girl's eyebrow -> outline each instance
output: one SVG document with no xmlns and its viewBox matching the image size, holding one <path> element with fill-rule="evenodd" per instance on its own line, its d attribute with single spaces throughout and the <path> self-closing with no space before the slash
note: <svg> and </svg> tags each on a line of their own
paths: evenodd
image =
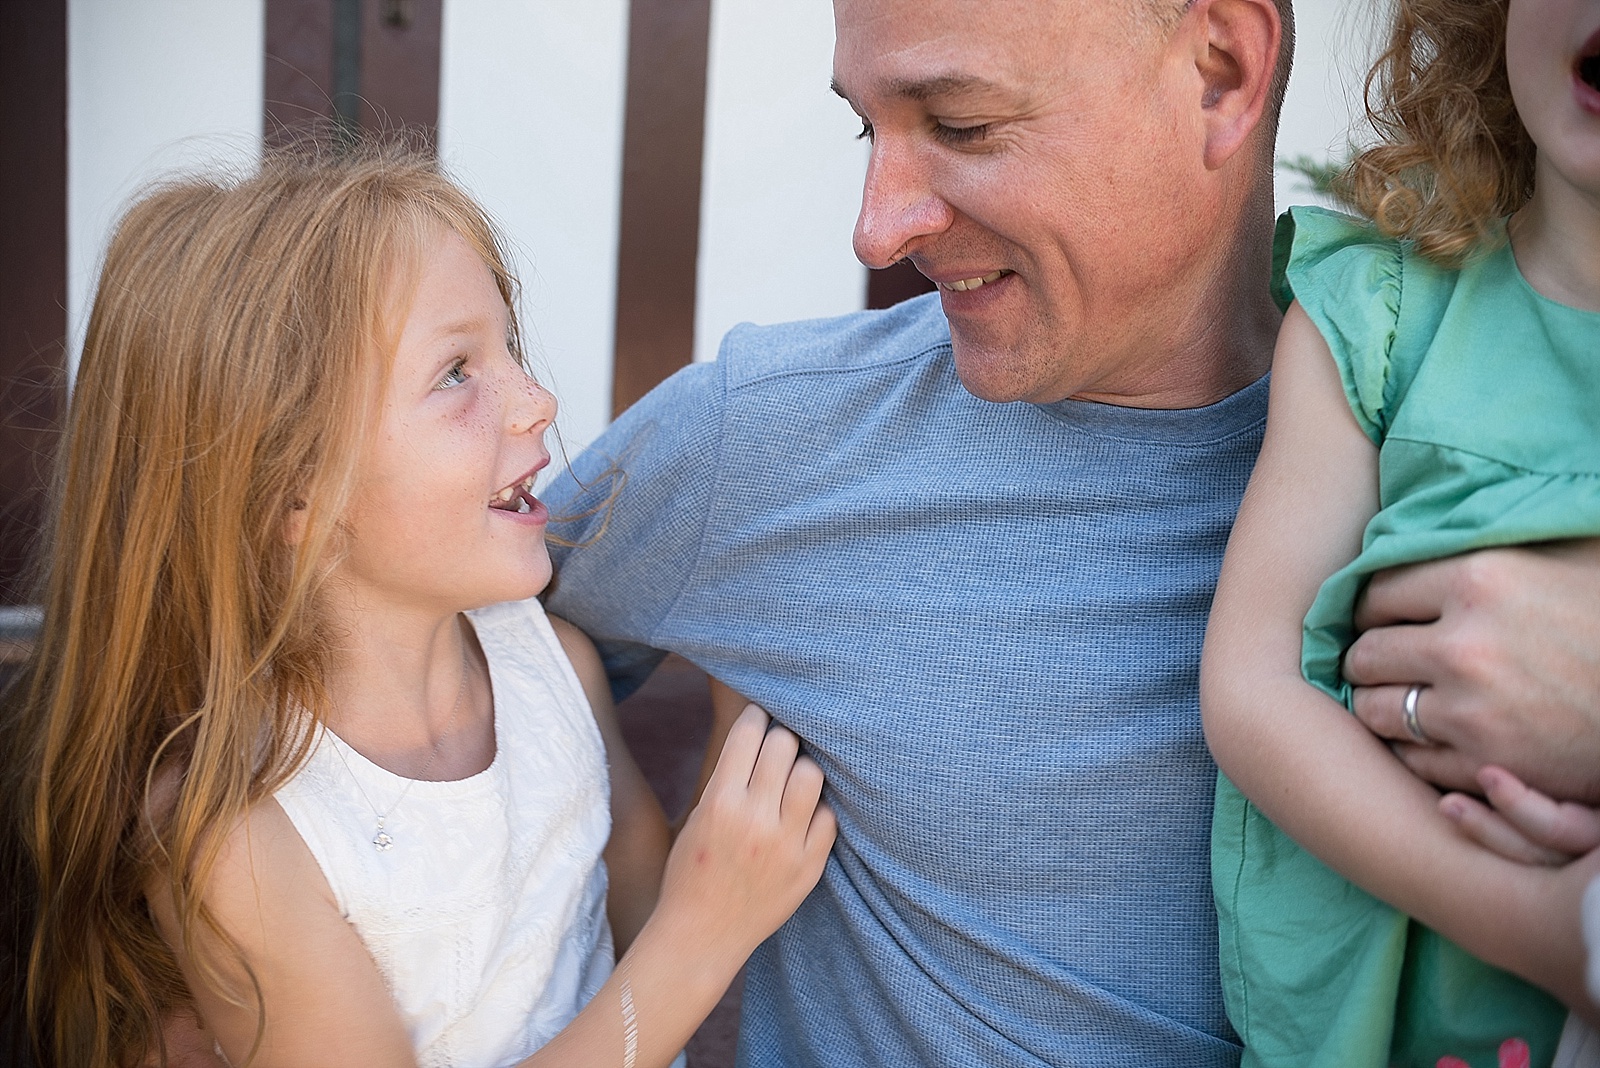
<svg viewBox="0 0 1600 1068">
<path fill-rule="evenodd" d="M 489 328 L 488 320 L 480 316 L 472 316 L 451 321 L 435 329 L 432 333 L 434 337 L 440 339 L 455 336 L 469 336 L 484 332 Z"/>
</svg>

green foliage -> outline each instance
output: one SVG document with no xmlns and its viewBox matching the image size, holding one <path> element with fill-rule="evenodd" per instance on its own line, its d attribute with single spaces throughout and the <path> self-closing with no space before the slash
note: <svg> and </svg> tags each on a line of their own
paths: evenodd
<svg viewBox="0 0 1600 1068">
<path fill-rule="evenodd" d="M 1342 200 L 1337 180 L 1347 165 L 1348 160 L 1335 161 L 1319 159 L 1303 154 L 1290 158 L 1281 158 L 1276 162 L 1279 168 L 1299 176 L 1310 191 L 1338 200 Z"/>
</svg>

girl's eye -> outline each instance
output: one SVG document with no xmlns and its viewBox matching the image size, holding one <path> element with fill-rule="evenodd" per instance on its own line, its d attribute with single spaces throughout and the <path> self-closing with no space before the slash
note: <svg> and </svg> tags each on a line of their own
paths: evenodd
<svg viewBox="0 0 1600 1068">
<path fill-rule="evenodd" d="M 987 138 L 991 125 L 987 123 L 966 127 L 949 126 L 942 123 L 935 123 L 934 136 L 941 142 L 954 145 L 978 143 Z"/>
<path fill-rule="evenodd" d="M 463 357 L 456 360 L 433 387 L 434 390 L 439 390 L 453 388 L 463 384 L 469 379 L 463 370 L 467 359 Z"/>
</svg>

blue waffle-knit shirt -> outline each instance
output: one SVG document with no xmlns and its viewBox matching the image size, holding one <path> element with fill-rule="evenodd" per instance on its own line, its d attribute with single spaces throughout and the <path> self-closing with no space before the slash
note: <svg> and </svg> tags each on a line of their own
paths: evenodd
<svg viewBox="0 0 1600 1068">
<path fill-rule="evenodd" d="M 825 773 L 840 835 L 818 888 L 749 963 L 739 1057 L 745 1066 L 1236 1066 L 1240 1053 L 1221 1000 L 1208 844 L 1215 768 L 1202 741 L 1196 688 L 1202 635 L 1226 538 L 1260 443 L 1266 404 L 1265 380 L 1203 410 L 1140 410 L 1080 402 L 994 404 L 961 388 L 936 295 L 882 312 L 730 332 L 716 361 L 683 369 L 620 418 L 574 466 L 546 496 L 554 513 L 579 516 L 552 529 L 583 548 L 555 548 L 559 580 L 548 606 L 596 638 L 620 696 L 639 683 L 666 650 L 678 652 L 760 704 L 798 733 Z"/>
</svg>

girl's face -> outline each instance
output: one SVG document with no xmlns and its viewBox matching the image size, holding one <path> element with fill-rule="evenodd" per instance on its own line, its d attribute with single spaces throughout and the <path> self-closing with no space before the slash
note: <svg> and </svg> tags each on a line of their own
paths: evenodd
<svg viewBox="0 0 1600 1068">
<path fill-rule="evenodd" d="M 411 609 L 440 614 L 536 595 L 547 584 L 552 570 L 544 539 L 547 512 L 530 491 L 533 478 L 550 460 L 542 440 L 556 413 L 556 401 L 514 359 L 507 346 L 508 312 L 486 264 L 458 234 L 443 228 L 423 258 L 415 296 L 406 315 L 375 428 L 360 466 L 355 494 L 344 520 L 350 544 L 337 572 L 363 610 Z"/>
<path fill-rule="evenodd" d="M 1600 0 L 1511 0 L 1507 28 L 1507 65 L 1512 92 L 1520 117 L 1539 149 L 1539 181 L 1542 189 L 1546 181 L 1561 182 L 1600 205 Z"/>
</svg>

